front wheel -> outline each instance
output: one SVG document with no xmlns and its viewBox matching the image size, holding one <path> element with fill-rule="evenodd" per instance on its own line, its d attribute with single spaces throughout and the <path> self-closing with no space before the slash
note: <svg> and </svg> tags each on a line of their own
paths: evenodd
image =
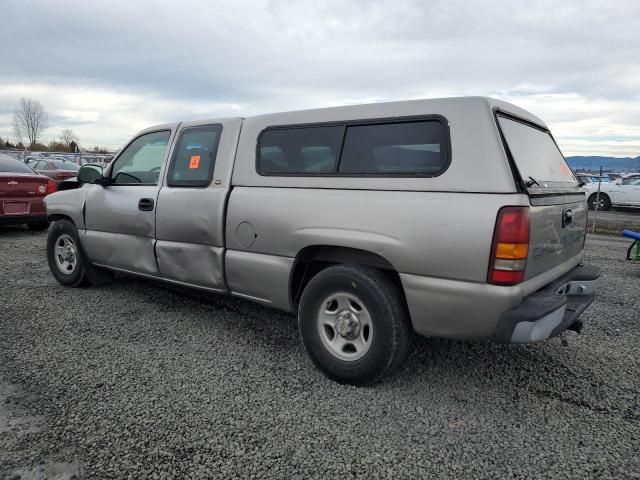
<svg viewBox="0 0 640 480">
<path fill-rule="evenodd" d="M 87 279 L 85 271 L 84 258 L 80 249 L 80 243 L 77 230 L 74 224 L 67 220 L 60 220 L 53 223 L 49 231 L 47 241 L 47 257 L 50 269 L 57 281 L 63 285 L 71 287 L 76 287 L 81 286 L 87 283 Z"/>
<path fill-rule="evenodd" d="M 301 338 L 307 352 L 317 367 L 330 378 L 342 383 L 361 385 L 374 383 L 391 373 L 402 363 L 409 349 L 410 333 L 409 320 L 400 290 L 386 275 L 379 270 L 358 265 L 337 265 L 323 270 L 312 278 L 304 290 L 300 301 L 298 322 Z"/>
</svg>

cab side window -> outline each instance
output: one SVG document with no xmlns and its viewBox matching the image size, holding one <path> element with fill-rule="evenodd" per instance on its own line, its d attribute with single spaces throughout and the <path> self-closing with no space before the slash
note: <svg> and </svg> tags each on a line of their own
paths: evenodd
<svg viewBox="0 0 640 480">
<path fill-rule="evenodd" d="M 188 128 L 182 131 L 174 150 L 167 179 L 168 186 L 194 187 L 209 186 L 213 177 L 218 146 L 222 129 L 222 125 L 208 125 Z"/>
<path fill-rule="evenodd" d="M 111 179 L 113 184 L 132 184 L 157 185 L 164 155 L 170 136 L 170 131 L 161 131 L 142 135 L 133 141 L 118 157 L 115 161 L 111 174 Z"/>
</svg>

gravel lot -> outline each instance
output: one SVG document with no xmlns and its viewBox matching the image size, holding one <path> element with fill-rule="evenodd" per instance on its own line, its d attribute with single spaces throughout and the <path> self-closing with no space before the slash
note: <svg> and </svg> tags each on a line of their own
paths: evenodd
<svg viewBox="0 0 640 480">
<path fill-rule="evenodd" d="M 640 478 L 640 318 L 640 266 L 623 261 L 627 242 L 613 237 L 589 237 L 587 258 L 605 269 L 598 298 L 585 315 L 587 324 L 581 336 L 570 334 L 568 348 L 556 340 L 531 346 L 508 346 L 421 339 L 402 371 L 387 382 L 374 388 L 356 388 L 331 383 L 312 367 L 298 339 L 294 317 L 240 300 L 183 291 L 146 281 L 124 278 L 103 287 L 80 290 L 62 288 L 50 275 L 44 253 L 45 234 L 5 228 L 0 233 L 0 478 L 266 478 L 557 478 Z"/>
</svg>

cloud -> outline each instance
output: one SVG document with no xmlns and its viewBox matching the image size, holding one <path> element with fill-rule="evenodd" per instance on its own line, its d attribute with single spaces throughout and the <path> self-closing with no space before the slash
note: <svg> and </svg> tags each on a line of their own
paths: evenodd
<svg viewBox="0 0 640 480">
<path fill-rule="evenodd" d="M 23 95 L 41 99 L 56 121 L 47 134 L 52 135 L 61 128 L 73 127 L 91 143 L 122 143 L 139 128 L 167 121 L 228 115 L 243 116 L 273 111 L 375 101 L 474 94 L 491 95 L 511 100 L 540 115 L 555 128 L 564 151 L 572 154 L 589 135 L 623 136 L 633 142 L 640 137 L 639 123 L 640 45 L 632 33 L 640 30 L 640 3 L 634 0 L 605 1 L 589 0 L 558 1 L 432 0 L 359 1 L 355 0 L 300 1 L 268 0 L 223 2 L 184 0 L 178 5 L 152 0 L 96 2 L 4 0 L 0 9 L 7 21 L 0 33 L 0 44 L 12 46 L 4 50 L 0 67 L 0 136 L 10 131 L 10 107 Z M 639 155 L 631 142 L 624 154 Z M 596 140 L 597 148 L 609 148 Z"/>
</svg>

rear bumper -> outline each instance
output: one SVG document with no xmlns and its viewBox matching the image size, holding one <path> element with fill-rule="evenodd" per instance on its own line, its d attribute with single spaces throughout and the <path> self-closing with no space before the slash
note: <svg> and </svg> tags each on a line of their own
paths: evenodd
<svg viewBox="0 0 640 480">
<path fill-rule="evenodd" d="M 496 341 L 503 343 L 531 343 L 547 339 L 556 336 L 569 329 L 580 332 L 583 322 L 578 318 L 592 302 L 595 294 L 597 280 L 600 275 L 600 268 L 594 267 L 578 266 L 538 291 L 525 297 L 520 305 L 503 313 L 498 323 L 495 334 Z"/>
<path fill-rule="evenodd" d="M 7 224 L 23 223 L 27 220 L 12 220 L 22 218 L 32 220 L 39 220 L 35 217 L 46 217 L 47 213 L 44 201 L 45 197 L 40 196 L 18 197 L 9 196 L 7 197 L 0 198 L 0 222 Z M 6 213 L 7 204 L 16 204 L 14 203 L 26 204 L 26 209 L 22 210 L 17 213 Z"/>
<path fill-rule="evenodd" d="M 515 286 L 497 286 L 482 282 L 472 282 L 405 274 L 400 275 L 414 331 L 420 335 L 463 340 L 491 340 L 509 343 L 516 323 L 523 321 L 533 323 L 562 308 L 570 312 L 574 308 L 581 313 L 593 299 L 592 291 L 584 290 L 577 299 L 577 293 L 549 294 L 574 281 L 590 282 L 590 289 L 595 289 L 595 284 L 590 277 L 599 275 L 599 270 L 580 266 L 581 254 L 572 258 L 548 271 Z M 554 324 L 552 331 L 557 327 L 556 322 L 557 313 L 553 320 L 546 320 Z M 536 338 L 542 335 L 538 331 L 529 338 Z M 525 326 L 520 326 L 518 332 L 524 331 Z M 541 298 L 546 297 L 546 305 Z"/>
</svg>

